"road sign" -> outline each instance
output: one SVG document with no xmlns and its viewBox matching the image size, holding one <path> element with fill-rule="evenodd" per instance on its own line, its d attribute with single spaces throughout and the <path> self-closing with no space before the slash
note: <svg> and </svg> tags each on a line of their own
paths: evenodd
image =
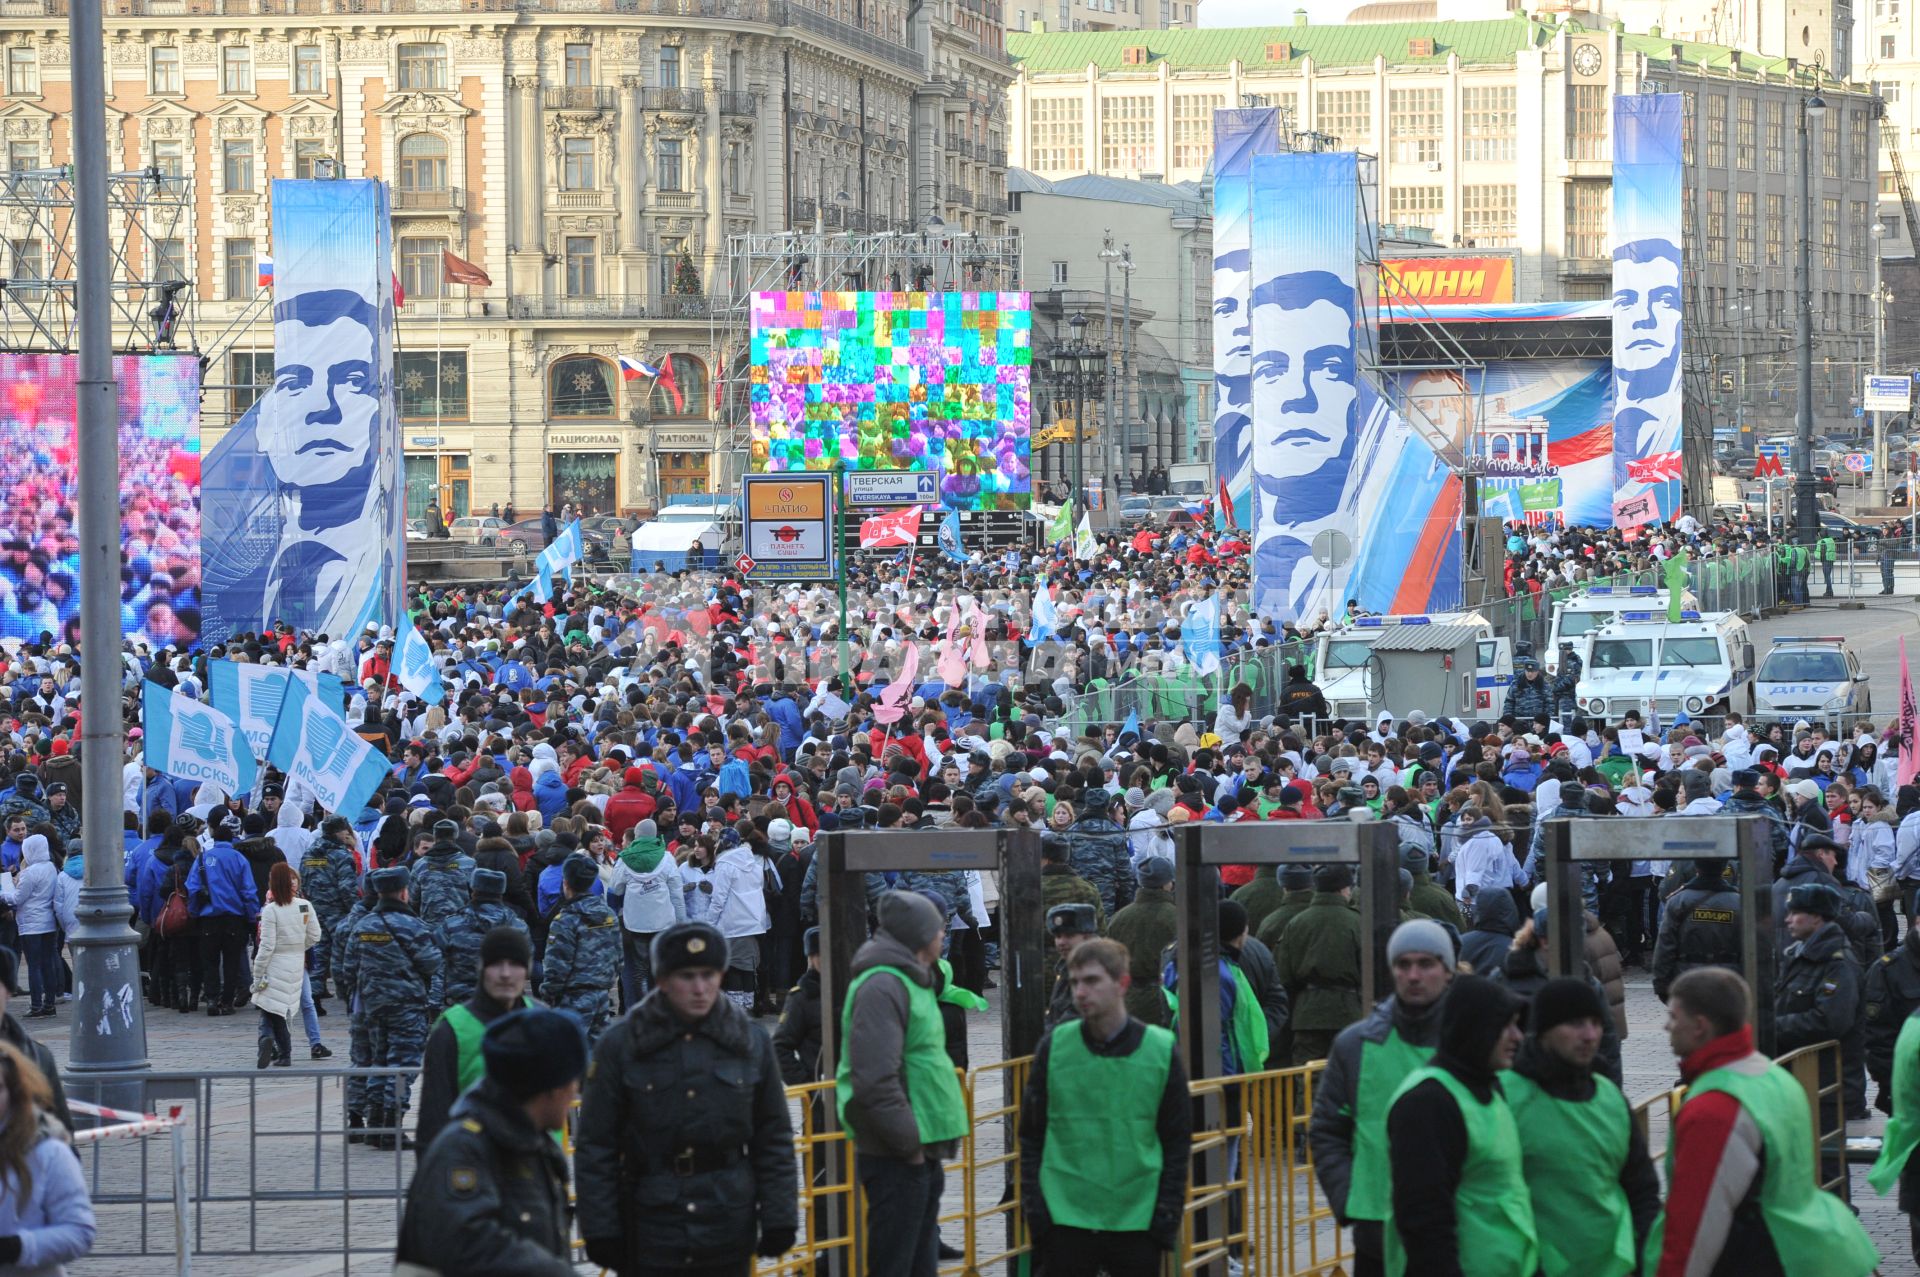
<svg viewBox="0 0 1920 1277">
<path fill-rule="evenodd" d="M 1905 412 L 1912 407 L 1913 381 L 1905 376 L 1869 375 L 1865 379 L 1863 406 L 1870 411 Z"/>
<path fill-rule="evenodd" d="M 734 565 L 738 573 L 744 576 L 751 574 L 756 566 L 756 561 L 750 556 L 743 553 L 734 560 Z"/>
<path fill-rule="evenodd" d="M 740 556 L 753 564 L 745 573 L 756 582 L 834 580 L 837 575 L 837 551 L 833 545 L 834 487 L 832 472 L 750 474 L 742 477 L 745 552 Z"/>
<path fill-rule="evenodd" d="M 844 473 L 847 505 L 855 507 L 882 506 L 934 505 L 938 503 L 941 474 L 937 471 L 899 470 L 853 470 Z"/>
<path fill-rule="evenodd" d="M 1870 472 L 1872 468 L 1872 454 L 1857 452 L 1853 452 L 1845 455 L 1843 463 L 1847 470 L 1854 473 L 1863 473 Z"/>
</svg>

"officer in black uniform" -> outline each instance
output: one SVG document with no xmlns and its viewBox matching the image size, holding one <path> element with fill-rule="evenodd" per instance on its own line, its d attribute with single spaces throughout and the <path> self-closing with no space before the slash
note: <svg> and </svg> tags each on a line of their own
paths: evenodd
<svg viewBox="0 0 1920 1277">
<path fill-rule="evenodd" d="M 1694 862 L 1694 875 L 1666 900 L 1654 954 L 1653 989 L 1664 1003 L 1672 982 L 1685 972 L 1702 967 L 1717 966 L 1738 972 L 1741 968 L 1740 895 L 1727 878 L 1725 860 L 1705 859 Z"/>
<path fill-rule="evenodd" d="M 1057 963 L 1045 1021 L 1047 1027 L 1079 1018 L 1073 999 L 1071 983 L 1067 971 L 1069 957 L 1081 944 L 1098 937 L 1098 924 L 1096 911 L 1091 905 L 1067 903 L 1058 905 L 1047 912 L 1046 927 L 1055 944 Z"/>
<path fill-rule="evenodd" d="M 1839 891 L 1823 882 L 1798 884 L 1787 894 L 1785 926 L 1791 941 L 1782 955 L 1775 986 L 1775 1055 L 1782 1055 L 1802 1047 L 1837 1039 L 1840 1046 L 1847 1117 L 1866 1117 L 1860 968 L 1852 945 L 1839 920 L 1846 907 Z M 1822 1078 L 1823 1088 L 1833 1080 Z"/>
<path fill-rule="evenodd" d="M 1864 978 L 1864 1044 L 1867 1070 L 1878 1086 L 1875 1106 L 1891 1114 L 1894 1046 L 1908 1017 L 1920 1008 L 1920 928 L 1909 928 L 1903 942 L 1868 968 Z"/>
</svg>

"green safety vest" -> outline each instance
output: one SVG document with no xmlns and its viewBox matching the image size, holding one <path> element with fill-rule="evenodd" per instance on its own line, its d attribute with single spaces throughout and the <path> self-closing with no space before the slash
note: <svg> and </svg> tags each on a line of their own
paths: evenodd
<svg viewBox="0 0 1920 1277">
<path fill-rule="evenodd" d="M 1835 539 L 1829 535 L 1823 535 L 1816 540 L 1814 551 L 1814 555 L 1817 560 L 1823 562 L 1833 562 L 1837 556 L 1837 549 Z"/>
<path fill-rule="evenodd" d="M 1609 1079 L 1595 1075 L 1596 1094 L 1590 1102 L 1574 1102 L 1553 1097 L 1523 1075 L 1507 1071 L 1499 1076 L 1518 1129 L 1526 1132 L 1521 1153 L 1539 1239 L 1541 1267 L 1546 1277 L 1622 1277 L 1635 1271 L 1637 1259 L 1631 1211 L 1618 1179 L 1630 1146 L 1631 1115 L 1623 1094 Z"/>
<path fill-rule="evenodd" d="M 1462 1267 L 1480 1277 L 1532 1277 L 1540 1269 L 1540 1253 L 1527 1183 L 1523 1176 L 1523 1156 L 1513 1112 L 1497 1088 L 1491 1103 L 1482 1104 L 1467 1086 L 1442 1067 L 1429 1065 L 1416 1070 L 1401 1083 L 1393 1097 L 1394 1101 L 1427 1079 L 1437 1080 L 1452 1094 L 1467 1132 L 1468 1150 L 1455 1195 L 1457 1251 Z M 1386 1269 L 1390 1277 L 1403 1277 L 1407 1259 L 1402 1240 L 1390 1220 L 1385 1232 Z"/>
<path fill-rule="evenodd" d="M 987 1000 L 970 990 L 955 985 L 951 965 L 947 959 L 943 958 L 937 960 L 943 976 L 941 992 L 937 996 L 938 1002 L 957 1006 L 967 1011 L 986 1011 L 989 1007 Z"/>
<path fill-rule="evenodd" d="M 1836 1196 L 1818 1188 L 1810 1111 L 1805 1090 L 1788 1071 L 1771 1064 L 1756 1075 L 1729 1068 L 1712 1069 L 1695 1080 L 1688 1089 L 1688 1102 L 1713 1091 L 1731 1095 L 1752 1118 L 1763 1138 L 1764 1162 L 1759 1198 L 1760 1214 L 1785 1273 L 1820 1274 L 1824 1277 L 1868 1277 L 1880 1261 L 1875 1245 L 1848 1207 Z M 1663 1242 L 1664 1212 L 1650 1232 L 1645 1251 L 1645 1270 L 1657 1268 Z M 1670 1182 L 1675 1151 L 1670 1143 L 1666 1158 Z"/>
<path fill-rule="evenodd" d="M 971 1130 L 967 1107 L 945 1047 L 945 1032 L 937 999 L 931 990 L 897 967 L 882 965 L 868 969 L 850 983 L 843 1009 L 840 1041 L 842 1045 L 836 1076 L 837 1111 L 841 1125 L 860 1139 L 856 1126 L 848 1120 L 847 1110 L 852 1088 L 848 1048 L 854 1002 L 863 984 L 883 972 L 899 980 L 908 991 L 909 1007 L 902 1062 L 906 1090 L 913 1109 L 922 1145 L 963 1138 Z"/>
<path fill-rule="evenodd" d="M 1164 1160 L 1157 1130 L 1157 1116 L 1176 1044 L 1173 1032 L 1147 1025 L 1141 1046 L 1127 1056 L 1097 1056 L 1086 1047 L 1084 1020 L 1062 1025 L 1050 1037 L 1047 1081 L 1047 1120 L 1039 1181 L 1049 1214 L 1056 1223 L 1075 1228 L 1109 1232 L 1143 1232 L 1150 1226 Z"/>
<path fill-rule="evenodd" d="M 1902 1025 L 1893 1055 L 1892 1111 L 1885 1128 L 1880 1155 L 1868 1176 L 1868 1183 L 1878 1194 L 1884 1195 L 1897 1186 L 1900 1177 L 1916 1147 L 1920 1147 L 1920 1016 L 1909 1016 Z"/>
<path fill-rule="evenodd" d="M 1256 1073 L 1264 1070 L 1270 1045 L 1269 1032 L 1264 1013 L 1248 980 L 1237 964 L 1228 963 L 1233 974 L 1236 991 L 1231 1036 L 1244 1073 Z"/>
<path fill-rule="evenodd" d="M 457 1089 L 462 1094 L 484 1075 L 485 1068 L 481 1045 L 487 1024 L 481 1021 L 463 1004 L 457 1004 L 444 1012 L 442 1018 L 448 1025 L 454 1035 L 457 1049 Z M 522 995 L 521 1007 L 533 1006 L 533 1001 L 529 996 Z"/>
<path fill-rule="evenodd" d="M 1391 1172 L 1387 1151 L 1386 1116 L 1392 1100 L 1404 1079 L 1427 1064 L 1434 1049 L 1407 1043 L 1393 1028 L 1383 1042 L 1363 1041 L 1352 1105 L 1352 1158 L 1346 1216 L 1350 1220 L 1384 1221 L 1391 1212 Z"/>
</svg>

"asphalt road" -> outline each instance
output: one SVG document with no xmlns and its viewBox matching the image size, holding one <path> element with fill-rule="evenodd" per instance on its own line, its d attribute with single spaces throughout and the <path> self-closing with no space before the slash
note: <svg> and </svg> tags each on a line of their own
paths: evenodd
<svg viewBox="0 0 1920 1277">
<path fill-rule="evenodd" d="M 1920 564 L 1904 561 L 1896 571 L 1896 595 L 1889 597 L 1877 595 L 1880 584 L 1877 565 L 1870 563 L 1859 564 L 1854 601 L 1865 606 L 1848 608 L 1844 566 L 1835 574 L 1837 600 L 1819 598 L 1819 574 L 1814 573 L 1812 605 L 1751 623 L 1750 628 L 1757 655 L 1762 661 L 1774 637 L 1785 635 L 1842 635 L 1858 655 L 1869 675 L 1875 727 L 1883 727 L 1898 703 L 1899 639 L 1907 635 L 1913 663 L 1920 663 L 1920 578 Z"/>
</svg>

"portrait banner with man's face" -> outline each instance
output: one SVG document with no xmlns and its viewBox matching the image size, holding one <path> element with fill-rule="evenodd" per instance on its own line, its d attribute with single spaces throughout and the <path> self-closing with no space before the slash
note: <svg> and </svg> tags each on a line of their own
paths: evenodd
<svg viewBox="0 0 1920 1277">
<path fill-rule="evenodd" d="M 1626 528 L 1677 517 L 1680 511 L 1683 389 L 1682 368 L 1682 195 L 1684 100 L 1680 94 L 1618 95 L 1614 99 L 1612 363 L 1614 371 L 1614 526 Z"/>
<path fill-rule="evenodd" d="M 392 371 L 394 309 L 387 188 L 380 180 L 276 181 L 271 186 L 274 271 L 262 283 L 272 288 L 273 374 L 255 404 L 207 456 L 203 485 L 203 535 L 206 588 L 205 639 L 211 643 L 285 622 L 302 631 L 342 638 L 363 622 L 391 623 L 404 582 L 404 495 Z"/>
<path fill-rule="evenodd" d="M 1233 525 L 1243 529 L 1251 527 L 1250 274 L 1250 195 L 1252 156 L 1281 151 L 1278 107 L 1215 110 L 1214 117 L 1214 283 L 1213 342 L 1215 381 L 1213 439 L 1216 482 L 1210 496 L 1218 503 L 1223 488 L 1232 507 Z M 1226 509 L 1216 508 L 1216 527 L 1227 523 Z"/>
</svg>

